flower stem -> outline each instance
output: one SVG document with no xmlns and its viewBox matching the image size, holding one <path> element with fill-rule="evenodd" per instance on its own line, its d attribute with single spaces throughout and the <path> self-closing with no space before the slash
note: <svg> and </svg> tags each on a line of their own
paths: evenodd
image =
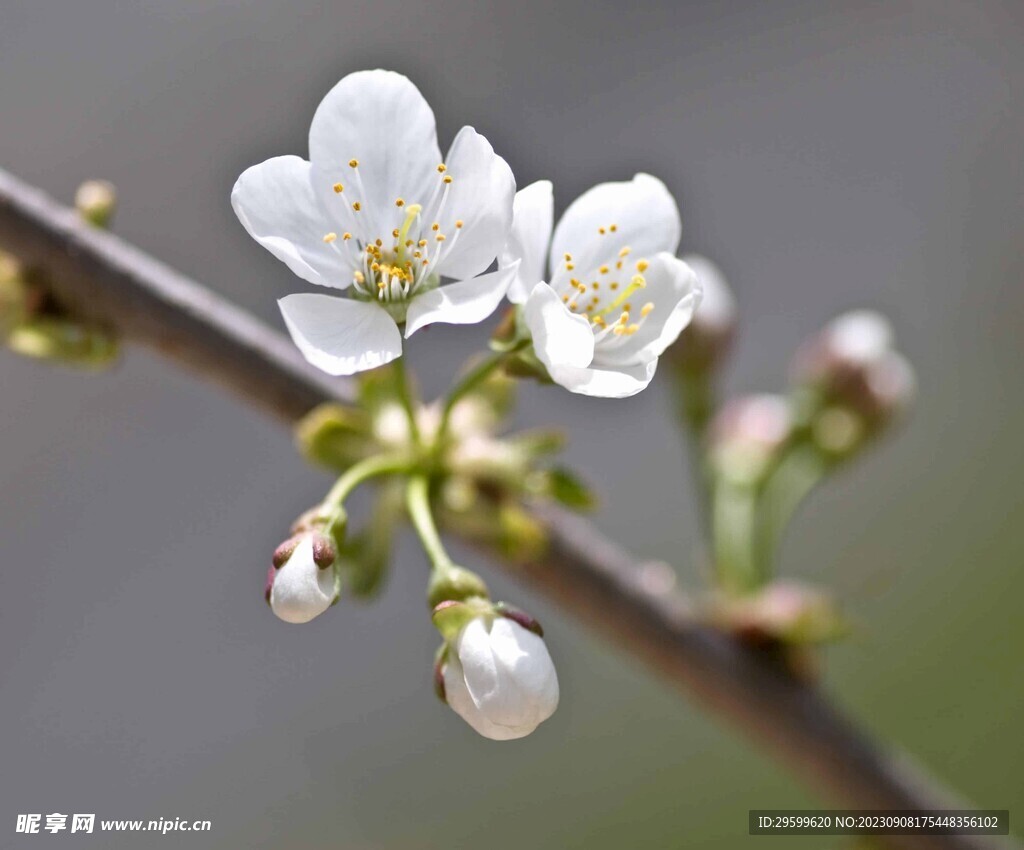
<svg viewBox="0 0 1024 850">
<path fill-rule="evenodd" d="M 322 506 L 328 509 L 340 507 L 348 496 L 362 483 L 372 478 L 385 475 L 412 471 L 415 462 L 406 454 L 381 454 L 366 458 L 356 463 L 340 476 L 323 501 Z"/>
<path fill-rule="evenodd" d="M 418 475 L 409 480 L 406 492 L 407 506 L 410 518 L 434 570 L 442 572 L 450 570 L 454 565 L 443 544 L 431 510 L 429 498 L 429 482 L 426 476 Z"/>
<path fill-rule="evenodd" d="M 526 347 L 529 343 L 525 341 L 510 349 L 495 352 L 482 360 L 461 379 L 451 390 L 446 400 L 442 413 L 439 429 L 439 437 L 443 440 L 449 429 L 452 412 L 459 401 L 482 383 L 502 365 L 506 358 Z"/>
<path fill-rule="evenodd" d="M 408 419 L 410 437 L 413 443 L 418 448 L 421 444 L 421 437 L 415 411 L 415 407 L 410 387 L 404 356 L 394 360 L 394 369 L 395 383 L 400 401 Z"/>
</svg>

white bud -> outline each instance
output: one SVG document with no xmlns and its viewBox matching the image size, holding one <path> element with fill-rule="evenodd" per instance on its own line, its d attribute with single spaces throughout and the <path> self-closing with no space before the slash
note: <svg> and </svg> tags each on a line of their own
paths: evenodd
<svg viewBox="0 0 1024 850">
<path fill-rule="evenodd" d="M 308 534 L 303 536 L 285 562 L 275 572 L 269 594 L 269 604 L 276 616 L 289 623 L 305 623 L 315 618 L 329 608 L 337 598 L 336 571 L 333 565 L 323 568 L 318 565 L 314 556 L 314 535 Z"/>
<path fill-rule="evenodd" d="M 735 324 L 737 311 L 736 300 L 721 271 L 716 265 L 703 256 L 692 254 L 682 257 L 683 261 L 694 271 L 703 288 L 703 294 L 700 304 L 692 320 L 692 324 L 702 326 L 712 333 L 725 334 L 730 333 Z"/>
<path fill-rule="evenodd" d="M 559 702 L 559 688 L 556 672 L 543 638 L 508 617 L 483 615 L 471 619 L 451 641 L 443 671 L 444 695 L 448 704 L 478 733 L 493 740 L 510 740 L 526 736 L 553 714 Z"/>
<path fill-rule="evenodd" d="M 855 310 L 842 315 L 831 321 L 824 330 L 826 344 L 833 355 L 848 364 L 867 367 L 876 363 L 892 349 L 894 337 L 891 325 L 885 317 L 878 313 L 868 310 Z"/>
</svg>

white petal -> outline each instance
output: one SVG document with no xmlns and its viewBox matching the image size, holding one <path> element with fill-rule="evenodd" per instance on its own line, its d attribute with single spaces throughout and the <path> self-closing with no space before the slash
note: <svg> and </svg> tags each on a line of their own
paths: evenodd
<svg viewBox="0 0 1024 850">
<path fill-rule="evenodd" d="M 347 203 L 358 202 L 380 237 L 387 237 L 402 213 L 396 210 L 395 200 L 400 197 L 409 203 L 427 203 L 436 183 L 436 167 L 441 161 L 433 112 L 415 85 L 404 76 L 390 71 L 374 70 L 354 73 L 345 77 L 328 92 L 315 113 L 309 132 L 310 159 L 324 177 L 326 187 L 338 181 L 345 187 L 341 197 Z M 353 159 L 358 160 L 358 177 L 364 190 L 360 198 L 356 176 L 347 163 Z"/>
<path fill-rule="evenodd" d="M 492 314 L 505 296 L 509 286 L 516 274 L 518 267 L 514 265 L 507 268 L 469 279 L 436 288 L 414 298 L 408 308 L 405 332 L 406 339 L 421 328 L 432 323 L 461 324 L 472 324 L 482 321 Z"/>
<path fill-rule="evenodd" d="M 552 242 L 549 280 L 553 280 L 557 269 L 565 264 L 564 255 L 569 253 L 578 272 L 586 275 L 602 263 L 614 261 L 622 248 L 630 247 L 630 260 L 646 258 L 663 251 L 675 253 L 680 238 L 681 224 L 677 205 L 663 183 L 655 177 L 638 173 L 631 181 L 600 184 L 587 191 L 569 206 L 555 230 Z M 606 232 L 602 236 L 599 228 L 604 228 Z"/>
<path fill-rule="evenodd" d="M 439 274 L 455 279 L 463 279 L 482 273 L 495 259 L 507 241 L 512 221 L 512 206 L 515 193 L 515 179 L 506 161 L 496 154 L 488 141 L 471 127 L 462 127 L 453 142 L 446 159 L 447 175 L 452 178 L 443 210 L 438 218 L 441 233 L 445 234 L 448 244 L 435 270 Z M 463 225 L 457 239 L 455 223 L 460 219 Z M 425 209 L 424 215 L 432 215 L 431 211 Z"/>
<path fill-rule="evenodd" d="M 311 165 L 296 156 L 282 156 L 265 161 L 246 170 L 236 181 L 231 197 L 232 205 L 239 219 L 250 235 L 304 280 L 319 285 L 345 289 L 351 282 L 351 267 L 336 250 L 322 239 L 331 229 L 331 223 L 317 202 L 310 179 Z"/>
<path fill-rule="evenodd" d="M 478 706 L 486 717 L 493 722 L 506 726 L 536 725 L 550 717 L 557 707 L 559 696 L 557 676 L 545 643 L 541 637 L 509 619 L 501 617 L 492 623 L 489 635 L 491 650 L 499 676 L 499 687 L 478 702 Z"/>
<path fill-rule="evenodd" d="M 499 259 L 499 267 L 505 267 L 518 260 L 522 262 L 518 273 L 509 290 L 508 297 L 512 303 L 523 303 L 537 283 L 546 279 L 545 270 L 546 257 L 552 234 L 553 220 L 553 193 L 551 181 L 541 179 L 516 192 L 513 204 L 513 222 L 510 237 Z"/>
<path fill-rule="evenodd" d="M 581 368 L 569 366 L 560 366 L 549 371 L 553 380 L 560 385 L 574 393 L 595 397 L 612 398 L 624 398 L 637 394 L 648 386 L 656 373 L 657 359 L 636 365 L 600 368 Z"/>
<path fill-rule="evenodd" d="M 445 697 L 447 704 L 476 731 L 481 735 L 493 740 L 510 740 L 523 737 L 533 731 L 534 726 L 520 727 L 507 727 L 491 722 L 478 708 L 471 695 L 465 681 L 463 667 L 453 652 L 444 669 Z"/>
<path fill-rule="evenodd" d="M 286 296 L 278 301 L 285 322 L 294 342 L 309 362 L 331 375 L 349 375 L 383 365 L 400 356 L 402 352 L 401 336 L 395 322 L 385 310 L 373 303 L 318 294 L 303 293 Z"/>
<path fill-rule="evenodd" d="M 572 313 L 547 283 L 540 283 L 535 286 L 524 307 L 524 320 L 531 334 L 535 351 L 539 359 L 550 370 L 564 366 L 581 368 L 590 365 L 594 354 L 594 335 L 588 320 L 577 314 Z"/>
<path fill-rule="evenodd" d="M 692 317 L 701 297 L 701 287 L 696 275 L 686 263 L 668 253 L 662 253 L 654 257 L 644 275 L 647 282 L 644 289 L 635 293 L 632 302 L 647 302 L 654 306 L 653 311 L 643 319 L 637 332 L 628 336 L 610 336 L 596 346 L 593 366 L 624 366 L 644 364 L 660 356 L 678 337 Z M 634 316 L 634 322 L 642 317 Z"/>
<path fill-rule="evenodd" d="M 894 337 L 893 329 L 887 318 L 874 311 L 863 309 L 848 312 L 832 320 L 825 328 L 825 333 L 836 355 L 854 364 L 866 366 L 878 362 L 892 349 Z"/>
<path fill-rule="evenodd" d="M 320 570 L 313 559 L 313 543 L 311 537 L 306 537 L 298 545 L 290 558 L 275 574 L 270 596 L 270 605 L 276 616 L 289 623 L 306 623 L 329 608 L 335 597 L 335 581 L 333 569 Z"/>
</svg>

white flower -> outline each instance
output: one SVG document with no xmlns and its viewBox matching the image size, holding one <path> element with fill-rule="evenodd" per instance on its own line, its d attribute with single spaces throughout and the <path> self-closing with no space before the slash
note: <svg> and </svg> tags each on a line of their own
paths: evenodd
<svg viewBox="0 0 1024 850">
<path fill-rule="evenodd" d="M 512 233 L 499 261 L 499 268 L 518 268 L 508 296 L 513 303 L 523 304 L 523 318 L 531 334 L 535 351 L 554 381 L 576 393 L 606 397 L 628 397 L 644 389 L 653 378 L 659 357 L 688 323 L 700 299 L 701 287 L 691 268 L 674 256 L 681 235 L 677 206 L 661 180 L 639 173 L 632 181 L 597 185 L 578 198 L 567 210 L 552 234 L 552 184 L 542 180 L 521 190 L 515 197 Z M 544 260 L 550 243 L 549 275 L 545 277 Z"/>
<path fill-rule="evenodd" d="M 313 619 L 328 609 L 338 596 L 336 572 L 333 566 L 334 554 L 328 546 L 322 551 L 315 551 L 316 534 L 302 535 L 284 562 L 272 575 L 268 596 L 270 606 L 276 616 L 289 623 L 304 623 Z"/>
<path fill-rule="evenodd" d="M 516 270 L 510 266 L 481 276 L 505 244 L 511 223 L 515 182 L 509 167 L 484 138 L 468 126 L 459 131 L 443 163 L 437 144 L 434 114 L 416 87 L 400 74 L 376 69 L 347 75 L 327 94 L 314 115 L 309 136 L 310 162 L 295 156 L 276 157 L 245 170 L 232 191 L 232 205 L 249 234 L 300 277 L 313 284 L 348 291 L 349 298 L 307 293 L 289 295 L 278 302 L 288 329 L 306 359 L 331 375 L 349 374 L 383 365 L 402 355 L 400 323 L 405 322 L 405 337 L 431 323 L 469 324 L 483 320 L 497 308 Z M 439 286 L 443 277 L 457 282 Z"/>
<path fill-rule="evenodd" d="M 507 617 L 482 615 L 474 618 L 462 628 L 451 643 L 443 670 L 444 695 L 449 705 L 478 733 L 494 740 L 510 740 L 526 736 L 553 714 L 558 705 L 559 689 L 555 668 L 542 637 Z"/>
</svg>

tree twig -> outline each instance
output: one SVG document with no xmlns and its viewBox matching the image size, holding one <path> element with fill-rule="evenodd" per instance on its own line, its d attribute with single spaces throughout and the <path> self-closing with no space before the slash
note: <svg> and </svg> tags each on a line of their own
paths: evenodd
<svg viewBox="0 0 1024 850">
<path fill-rule="evenodd" d="M 819 688 L 792 675 L 783 665 L 694 620 L 683 596 L 649 580 L 657 572 L 626 554 L 588 523 L 561 511 L 548 510 L 541 518 L 550 531 L 551 544 L 545 557 L 527 566 L 505 565 L 514 574 L 559 603 L 621 650 L 633 653 L 666 680 L 776 754 L 814 792 L 852 809 L 933 809 L 965 807 L 916 768 L 878 744 L 839 712 Z M 203 377 L 223 384 L 257 407 L 290 424 L 324 400 L 352 400 L 351 383 L 328 377 L 306 363 L 287 339 L 205 288 L 109 233 L 84 225 L 74 211 L 0 170 L 0 244 L 28 264 L 45 268 L 57 299 L 75 314 L 112 324 L 127 339 L 167 355 Z M 1010 841 L 987 836 L 885 836 L 879 843 L 901 850 L 966 850 L 1012 846 Z"/>
</svg>

